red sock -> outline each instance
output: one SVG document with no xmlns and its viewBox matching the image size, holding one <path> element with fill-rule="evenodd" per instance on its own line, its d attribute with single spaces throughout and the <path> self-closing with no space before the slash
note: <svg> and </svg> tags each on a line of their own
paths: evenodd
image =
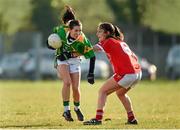
<svg viewBox="0 0 180 130">
<path fill-rule="evenodd" d="M 103 116 L 103 110 L 102 109 L 98 109 L 96 112 L 96 119 L 98 120 L 102 120 Z"/>
<path fill-rule="evenodd" d="M 135 117 L 133 111 L 129 112 L 127 113 L 128 119 L 128 121 L 133 121 L 131 120 L 135 119 Z"/>
</svg>

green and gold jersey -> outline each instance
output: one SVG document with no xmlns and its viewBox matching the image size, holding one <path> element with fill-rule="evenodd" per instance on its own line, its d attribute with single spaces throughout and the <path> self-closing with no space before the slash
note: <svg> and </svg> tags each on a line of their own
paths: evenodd
<svg viewBox="0 0 180 130">
<path fill-rule="evenodd" d="M 87 39 L 85 35 L 82 32 L 80 35 L 77 39 L 70 43 L 67 38 L 68 34 L 68 26 L 67 26 L 61 25 L 63 26 L 58 26 L 54 28 L 53 32 L 58 34 L 60 37 L 62 41 L 62 46 L 56 50 L 56 56 L 59 56 L 61 53 L 66 52 L 72 52 L 79 53 L 79 54 L 84 56 L 87 59 L 95 56 L 91 42 Z"/>
</svg>

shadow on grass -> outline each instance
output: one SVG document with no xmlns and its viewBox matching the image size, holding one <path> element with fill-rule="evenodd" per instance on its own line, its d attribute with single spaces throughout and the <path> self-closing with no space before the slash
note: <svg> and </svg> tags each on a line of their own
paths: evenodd
<svg viewBox="0 0 180 130">
<path fill-rule="evenodd" d="M 36 127 L 40 128 L 45 127 L 54 127 L 52 128 L 56 127 L 63 126 L 62 124 L 57 125 L 49 124 L 33 124 L 35 125 L 32 124 L 30 125 L 10 125 L 0 126 L 0 128 L 31 128 Z"/>
</svg>

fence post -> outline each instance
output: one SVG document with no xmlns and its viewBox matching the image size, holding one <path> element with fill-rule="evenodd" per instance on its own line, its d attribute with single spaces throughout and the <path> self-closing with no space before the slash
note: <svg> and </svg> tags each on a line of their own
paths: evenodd
<svg viewBox="0 0 180 130">
<path fill-rule="evenodd" d="M 4 46 L 3 41 L 3 37 L 1 33 L 0 36 L 0 59 L 3 55 L 4 51 L 3 52 L 4 48 L 3 50 L 4 47 L 3 44 Z"/>
<path fill-rule="evenodd" d="M 141 30 L 139 32 L 138 30 L 137 37 L 137 45 L 138 55 L 141 56 L 142 56 L 142 52 L 143 44 L 143 34 Z"/>
<path fill-rule="evenodd" d="M 177 43 L 177 39 L 176 35 L 172 35 L 172 39 L 171 37 L 172 41 L 172 45 L 176 45 Z"/>
<path fill-rule="evenodd" d="M 40 80 L 41 78 L 40 70 L 41 58 L 41 51 L 40 51 L 42 43 L 42 34 L 40 33 L 35 33 L 33 40 L 33 42 L 35 50 L 35 66 L 36 66 L 35 70 L 35 74 L 34 77 L 35 75 L 35 80 Z"/>
<path fill-rule="evenodd" d="M 154 53 L 153 54 L 153 58 L 156 65 L 158 65 L 158 61 L 159 57 L 158 55 L 159 47 L 159 40 L 158 33 L 155 33 L 154 31 L 153 40 L 153 49 Z"/>
</svg>

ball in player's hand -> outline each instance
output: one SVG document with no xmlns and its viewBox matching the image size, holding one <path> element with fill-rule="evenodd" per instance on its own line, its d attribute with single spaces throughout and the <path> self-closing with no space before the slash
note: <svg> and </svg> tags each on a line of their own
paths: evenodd
<svg viewBox="0 0 180 130">
<path fill-rule="evenodd" d="M 55 49 L 57 49 L 61 47 L 62 45 L 61 39 L 60 38 L 58 34 L 54 33 L 50 35 L 49 34 L 48 41 L 49 46 Z"/>
</svg>

